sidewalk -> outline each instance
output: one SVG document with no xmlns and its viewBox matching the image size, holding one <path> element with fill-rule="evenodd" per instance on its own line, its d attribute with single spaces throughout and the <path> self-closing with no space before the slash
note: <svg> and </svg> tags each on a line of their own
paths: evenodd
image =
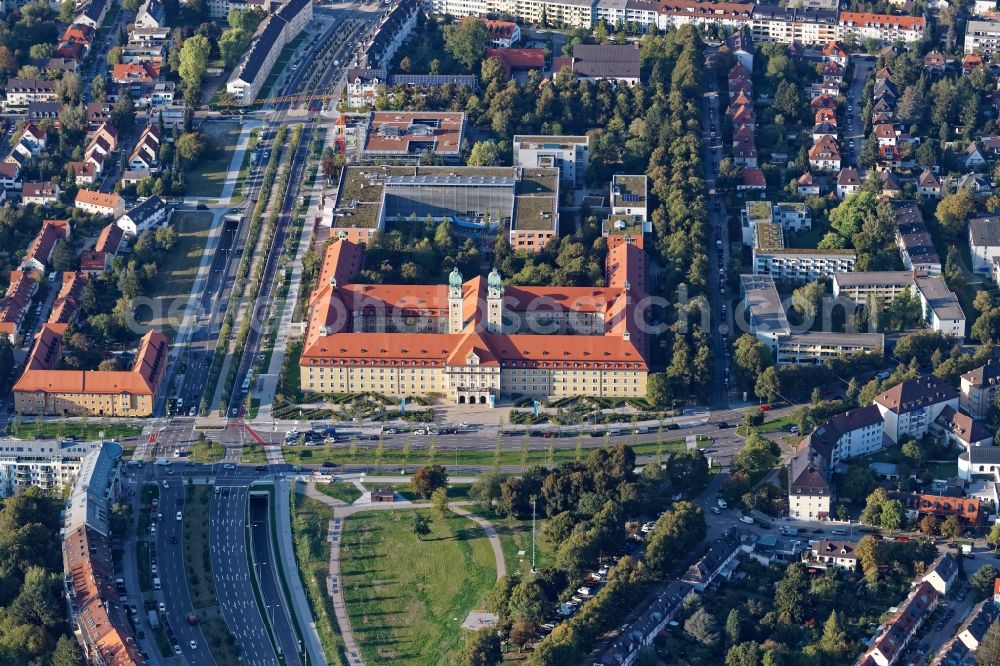
<svg viewBox="0 0 1000 666">
<path fill-rule="evenodd" d="M 296 615 L 298 624 L 302 630 L 309 663 L 315 665 L 328 664 L 321 646 L 314 619 L 298 573 L 298 568 L 292 547 L 293 541 L 291 527 L 290 504 L 289 495 L 290 489 L 288 479 L 284 478 L 276 485 L 275 499 L 275 510 L 276 514 L 278 554 L 282 562 L 281 568 L 289 594 L 291 606 Z"/>
<path fill-rule="evenodd" d="M 219 200 L 219 205 L 224 206 L 230 206 L 232 195 L 240 175 L 240 171 L 252 131 L 261 127 L 262 123 L 255 120 L 245 120 L 243 124 L 238 144 L 235 149 L 226 175 L 226 179 Z"/>
<path fill-rule="evenodd" d="M 302 234 L 299 240 L 294 258 L 285 268 L 291 267 L 291 274 L 288 291 L 285 297 L 269 366 L 260 375 L 258 382 L 258 395 L 260 403 L 257 420 L 264 422 L 271 421 L 271 411 L 280 372 L 288 344 L 293 314 L 298 301 L 302 284 L 302 269 L 304 256 L 311 249 L 314 229 L 313 221 L 323 213 L 320 208 L 324 187 L 322 178 L 317 177 L 314 183 L 308 190 L 309 206 L 304 216 Z M 335 133 L 330 125 L 326 130 L 323 148 L 333 145 Z M 303 187 L 302 195 L 307 193 Z"/>
</svg>

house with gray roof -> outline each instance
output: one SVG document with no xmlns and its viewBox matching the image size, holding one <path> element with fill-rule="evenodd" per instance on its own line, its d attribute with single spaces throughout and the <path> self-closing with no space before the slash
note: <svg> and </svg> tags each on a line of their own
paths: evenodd
<svg viewBox="0 0 1000 666">
<path fill-rule="evenodd" d="M 1000 257 L 1000 217 L 996 216 L 977 217 L 969 221 L 968 239 L 973 271 L 990 274 L 994 260 Z"/>
</svg>

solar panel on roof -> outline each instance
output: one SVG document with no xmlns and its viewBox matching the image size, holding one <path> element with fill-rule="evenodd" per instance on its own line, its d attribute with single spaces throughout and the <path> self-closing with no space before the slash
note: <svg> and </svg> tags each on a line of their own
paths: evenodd
<svg viewBox="0 0 1000 666">
<path fill-rule="evenodd" d="M 625 193 L 621 195 L 622 201 L 627 202 L 631 202 L 642 201 L 643 197 L 640 195 L 629 193 Z"/>
</svg>

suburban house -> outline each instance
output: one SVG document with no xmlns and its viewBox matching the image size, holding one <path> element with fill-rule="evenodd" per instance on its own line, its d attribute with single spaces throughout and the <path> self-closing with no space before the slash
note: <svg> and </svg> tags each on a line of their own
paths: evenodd
<svg viewBox="0 0 1000 666">
<path fill-rule="evenodd" d="M 928 430 L 941 442 L 963 451 L 972 447 L 983 446 L 992 446 L 994 434 L 981 420 L 977 420 L 960 409 L 956 410 L 949 406 L 944 408 Z"/>
<path fill-rule="evenodd" d="M 38 182 L 27 182 L 23 183 L 21 194 L 22 199 L 22 203 L 27 204 L 46 205 L 52 203 L 58 203 L 61 192 L 59 185 L 51 181 L 40 181 Z"/>
<path fill-rule="evenodd" d="M 852 167 L 848 167 L 841 170 L 838 175 L 836 183 L 836 189 L 837 197 L 841 199 L 860 190 L 862 182 L 856 169 Z"/>
<path fill-rule="evenodd" d="M 80 189 L 77 194 L 75 201 L 75 207 L 90 213 L 100 215 L 108 215 L 116 219 L 125 213 L 124 201 L 119 195 L 111 193 L 104 193 L 96 191 L 84 189 Z"/>
<path fill-rule="evenodd" d="M 858 565 L 857 542 L 844 540 L 834 540 L 825 538 L 813 543 L 807 554 L 808 559 L 804 561 L 808 566 L 824 568 L 835 567 L 850 571 L 855 571 Z"/>
<path fill-rule="evenodd" d="M 927 432 L 930 426 L 947 406 L 957 410 L 959 403 L 958 393 L 956 389 L 940 378 L 930 375 L 911 380 L 907 380 L 875 397 L 873 402 L 883 417 L 885 434 L 894 443 L 899 443 L 901 438 L 907 435 L 918 439 Z"/>
<path fill-rule="evenodd" d="M 149 124 L 142 132 L 127 162 L 128 170 L 149 173 L 155 171 L 159 166 L 160 133 L 157 124 Z"/>
<path fill-rule="evenodd" d="M 926 197 L 937 198 L 941 196 L 941 183 L 937 176 L 929 169 L 925 169 L 920 175 L 917 182 L 917 190 L 919 194 Z"/>
<path fill-rule="evenodd" d="M 985 600 L 974 607 L 957 634 L 959 640 L 971 651 L 976 651 L 983 640 L 988 629 L 998 618 L 998 612 L 991 601 Z"/>
<path fill-rule="evenodd" d="M 803 520 L 822 520 L 828 518 L 830 514 L 833 491 L 832 476 L 830 466 L 820 453 L 809 446 L 807 442 L 802 442 L 799 446 L 795 455 L 790 459 L 788 467 L 789 491 L 789 515 L 793 518 Z"/>
<path fill-rule="evenodd" d="M 60 333 L 64 333 L 68 326 L 75 320 L 81 305 L 82 294 L 88 278 L 88 273 L 73 271 L 65 271 L 62 275 L 62 282 L 61 287 L 53 304 L 47 323 Z"/>
<path fill-rule="evenodd" d="M 729 580 L 739 563 L 737 558 L 742 549 L 739 530 L 731 527 L 727 532 L 713 542 L 704 556 L 688 568 L 681 580 L 690 584 L 697 592 L 703 592 L 719 578 Z"/>
<path fill-rule="evenodd" d="M 959 573 L 959 568 L 957 560 L 950 553 L 946 553 L 938 558 L 920 580 L 929 584 L 933 589 L 942 595 L 948 594 L 957 578 Z"/>
<path fill-rule="evenodd" d="M 69 220 L 44 220 L 41 229 L 32 241 L 24 258 L 19 266 L 20 270 L 32 270 L 43 274 L 47 268 L 53 252 L 59 241 L 69 238 L 71 232 Z"/>
</svg>

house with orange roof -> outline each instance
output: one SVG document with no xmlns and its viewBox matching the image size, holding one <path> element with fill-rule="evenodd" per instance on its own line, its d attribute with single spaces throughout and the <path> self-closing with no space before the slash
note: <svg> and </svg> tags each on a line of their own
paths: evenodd
<svg viewBox="0 0 1000 666">
<path fill-rule="evenodd" d="M 841 159 L 838 146 L 835 138 L 831 135 L 823 135 L 812 147 L 808 152 L 810 165 L 812 169 L 822 171 L 839 171 L 841 167 Z"/>
<path fill-rule="evenodd" d="M 125 213 L 125 209 L 124 202 L 119 195 L 112 193 L 105 193 L 97 191 L 85 189 L 80 189 L 77 194 L 75 201 L 75 207 L 90 213 L 100 215 L 108 215 L 116 219 Z"/>
<path fill-rule="evenodd" d="M 505 285 L 498 271 L 466 280 L 457 270 L 452 272 L 446 285 L 373 285 L 353 283 L 363 264 L 363 248 L 346 240 L 338 240 L 327 248 L 315 291 L 311 295 L 304 350 L 300 361 L 302 390 L 312 392 L 374 392 L 403 397 L 442 393 L 457 404 L 489 405 L 518 396 L 592 395 L 630 397 L 646 395 L 647 341 L 635 306 L 646 292 L 646 254 L 634 243 L 621 243 L 609 248 L 606 270 L 607 287 L 526 287 Z"/>
<path fill-rule="evenodd" d="M 166 373 L 168 358 L 168 344 L 166 336 L 156 331 L 148 331 L 142 338 L 130 369 L 115 371 L 60 369 L 62 336 L 57 326 L 45 324 L 41 329 L 25 365 L 25 370 L 14 386 L 15 410 L 22 414 L 45 415 L 79 415 L 121 417 L 142 417 L 151 416 Z"/>
<path fill-rule="evenodd" d="M 520 27 L 516 22 L 488 19 L 483 21 L 489 34 L 490 43 L 492 47 L 500 49 L 510 48 L 515 44 L 519 42 L 521 38 L 521 32 Z"/>
<path fill-rule="evenodd" d="M 44 220 L 40 230 L 31 243 L 25 256 L 20 265 L 21 270 L 32 270 L 44 274 L 57 243 L 70 237 L 71 230 L 69 220 Z"/>
<path fill-rule="evenodd" d="M 131 63 L 122 63 L 114 65 L 112 72 L 112 82 L 120 84 L 143 83 L 152 83 L 159 79 L 160 75 L 159 66 L 151 63 L 143 63 L 133 62 Z"/>
<path fill-rule="evenodd" d="M 26 271 L 17 270 L 11 272 L 9 287 L 0 302 L 0 334 L 6 334 L 14 345 L 19 345 L 21 341 L 21 326 L 30 307 L 31 301 L 38 288 L 38 283 L 33 273 Z"/>
<path fill-rule="evenodd" d="M 840 41 L 834 40 L 827 43 L 822 52 L 823 61 L 834 62 L 843 67 L 847 66 L 849 59 L 849 52 L 846 46 Z"/>
<path fill-rule="evenodd" d="M 62 274 L 62 282 L 60 290 L 55 300 L 47 323 L 61 334 L 64 333 L 69 324 L 75 320 L 80 307 L 83 291 L 88 279 L 88 274 L 84 272 L 66 271 Z"/>
</svg>

